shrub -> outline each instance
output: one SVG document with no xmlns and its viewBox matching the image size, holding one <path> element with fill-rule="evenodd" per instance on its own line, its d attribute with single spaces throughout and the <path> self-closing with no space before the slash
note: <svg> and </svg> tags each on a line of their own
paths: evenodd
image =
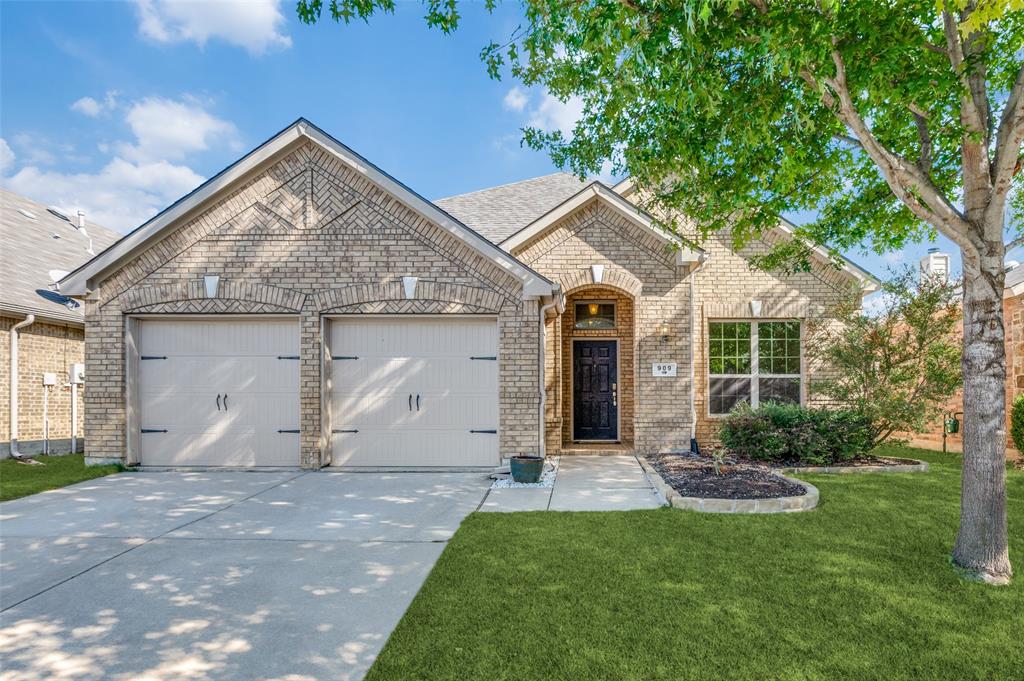
<svg viewBox="0 0 1024 681">
<path fill-rule="evenodd" d="M 1011 437 L 1015 447 L 1020 454 L 1024 457 L 1024 394 L 1015 397 L 1012 405 L 1011 416 Z"/>
<path fill-rule="evenodd" d="M 723 420 L 720 435 L 721 443 L 735 456 L 774 463 L 821 465 L 830 465 L 865 456 L 872 446 L 872 423 L 869 417 L 852 410 L 808 409 L 798 405 L 767 403 L 755 410 L 746 404 L 740 405 Z"/>
</svg>

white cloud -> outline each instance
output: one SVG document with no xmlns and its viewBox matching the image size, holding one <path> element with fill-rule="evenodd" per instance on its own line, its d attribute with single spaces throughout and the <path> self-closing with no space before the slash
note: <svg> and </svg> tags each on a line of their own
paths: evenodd
<svg viewBox="0 0 1024 681">
<path fill-rule="evenodd" d="M 281 0 L 217 0 L 206 2 L 191 0 L 135 0 L 138 12 L 140 33 L 159 43 L 173 43 L 191 41 L 203 47 L 209 39 L 218 38 L 245 49 L 252 54 L 259 55 L 273 49 L 283 49 L 291 46 L 291 37 L 281 32 L 285 19 L 280 8 Z"/>
<path fill-rule="evenodd" d="M 232 123 L 213 116 L 193 100 L 178 101 L 155 97 L 149 97 L 133 104 L 126 113 L 126 120 L 137 140 L 135 144 L 121 145 L 121 153 L 135 161 L 147 161 L 168 159 L 179 160 L 192 153 L 205 151 L 215 144 L 225 144 L 234 149 L 239 149 L 238 132 Z"/>
<path fill-rule="evenodd" d="M 96 117 L 102 112 L 102 105 L 96 100 L 91 97 L 86 96 L 77 100 L 71 105 L 71 109 L 90 117 Z"/>
<path fill-rule="evenodd" d="M 505 96 L 503 102 L 504 106 L 507 110 L 519 112 L 524 110 L 529 100 L 529 94 L 518 86 L 514 86 Z"/>
<path fill-rule="evenodd" d="M 581 117 L 583 112 L 583 101 L 578 97 L 572 97 L 563 103 L 551 94 L 545 94 L 538 106 L 531 110 L 528 122 L 529 126 L 549 132 L 561 131 L 564 137 L 571 137 L 576 123 Z"/>
<path fill-rule="evenodd" d="M 90 117 L 97 117 L 102 113 L 113 110 L 117 106 L 116 91 L 108 91 L 101 102 L 90 96 L 84 96 L 77 100 L 71 105 L 71 109 Z"/>
<path fill-rule="evenodd" d="M 44 203 L 61 207 L 70 215 L 80 209 L 85 212 L 87 219 L 113 229 L 123 231 L 140 225 L 157 212 L 201 183 L 204 178 L 185 166 L 162 161 L 147 163 L 133 163 L 116 156 L 96 173 L 63 173 L 31 166 L 23 168 L 14 175 L 5 179 L 5 183 L 12 191 L 32 197 Z"/>
<path fill-rule="evenodd" d="M 233 147 L 238 144 L 237 130 L 233 124 L 213 116 L 192 99 L 179 101 L 160 98 L 147 98 L 128 105 L 123 121 L 134 137 L 133 143 L 125 141 L 99 146 L 111 155 L 97 172 L 64 172 L 62 168 L 43 168 L 32 159 L 25 159 L 16 173 L 4 175 L 4 185 L 13 191 L 26 195 L 46 204 L 58 206 L 72 214 L 81 208 L 90 220 L 121 232 L 138 226 L 162 209 L 203 182 L 204 178 L 187 164 L 187 156 L 218 147 Z M 0 160 L 6 169 L 13 170 L 14 154 L 4 141 L 0 146 Z"/>
<path fill-rule="evenodd" d="M 15 155 L 4 138 L 0 138 L 0 175 L 5 174 L 8 168 L 13 166 L 15 159 Z"/>
</svg>

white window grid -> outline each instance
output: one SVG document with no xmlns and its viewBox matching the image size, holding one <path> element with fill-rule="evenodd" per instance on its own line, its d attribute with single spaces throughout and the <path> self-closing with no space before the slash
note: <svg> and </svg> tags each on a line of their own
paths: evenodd
<svg viewBox="0 0 1024 681">
<path fill-rule="evenodd" d="M 751 406 L 755 408 L 759 406 L 759 378 L 799 378 L 799 403 L 802 407 L 805 403 L 805 388 L 804 325 L 797 319 L 717 319 L 709 320 L 706 335 L 707 361 L 706 365 L 707 387 L 706 411 L 710 417 L 724 417 L 725 413 L 711 413 L 710 384 L 712 378 L 741 379 L 748 379 L 750 383 Z M 751 323 L 751 370 L 750 374 L 718 373 L 712 374 L 710 370 L 710 361 L 711 357 L 710 344 L 711 337 L 710 328 L 711 323 L 729 323 L 732 322 Z M 800 373 L 796 374 L 759 373 L 760 346 L 759 341 L 759 324 L 763 323 L 782 322 L 796 321 L 799 325 Z"/>
</svg>

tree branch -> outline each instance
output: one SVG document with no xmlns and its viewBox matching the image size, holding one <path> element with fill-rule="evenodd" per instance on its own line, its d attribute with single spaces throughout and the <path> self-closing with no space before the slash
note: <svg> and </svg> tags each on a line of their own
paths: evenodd
<svg viewBox="0 0 1024 681">
<path fill-rule="evenodd" d="M 851 131 L 882 173 L 883 177 L 896 196 L 920 219 L 936 227 L 961 247 L 970 252 L 977 250 L 979 246 L 972 237 L 969 225 L 961 214 L 934 185 L 925 173 L 901 156 L 892 152 L 880 143 L 857 112 L 847 83 L 845 63 L 838 49 L 834 49 L 832 55 L 836 71 L 836 77 L 825 79 L 825 83 L 832 92 L 819 86 L 817 80 L 811 72 L 805 69 L 800 74 L 806 81 L 822 93 L 822 100 Z"/>
<path fill-rule="evenodd" d="M 912 109 L 913 115 L 918 134 L 920 145 L 920 153 L 918 161 L 918 166 L 921 171 L 930 177 L 931 171 L 931 163 L 932 141 L 927 126 L 927 122 L 924 115 L 923 115 Z"/>
<path fill-rule="evenodd" d="M 1013 249 L 1024 245 L 1024 233 L 1016 237 L 1009 242 L 1004 245 L 1004 252 L 1008 252 Z"/>
<path fill-rule="evenodd" d="M 1019 171 L 1021 146 L 1024 141 L 1024 65 L 1022 65 L 1009 95 L 1001 117 L 996 139 L 996 147 L 991 169 L 993 192 L 1007 194 L 1013 177 Z"/>
</svg>

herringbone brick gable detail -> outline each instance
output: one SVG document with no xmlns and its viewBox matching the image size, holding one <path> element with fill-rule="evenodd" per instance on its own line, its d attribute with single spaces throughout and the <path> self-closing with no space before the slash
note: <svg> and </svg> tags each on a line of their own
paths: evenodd
<svg viewBox="0 0 1024 681">
<path fill-rule="evenodd" d="M 339 159 L 308 142 L 288 150 L 172 226 L 160 240 L 105 278 L 86 301 L 86 348 L 91 400 L 87 421 L 89 456 L 123 458 L 126 451 L 125 315 L 136 313 L 243 314 L 293 314 L 300 325 L 300 361 L 301 465 L 314 468 L 324 463 L 329 446 L 322 432 L 323 339 L 324 315 L 361 313 L 392 314 L 489 314 L 497 317 L 500 331 L 500 400 L 499 447 L 503 456 L 538 449 L 538 302 L 523 300 L 523 282 L 440 226 L 419 215 Z M 419 278 L 414 297 L 406 300 L 402 277 Z M 207 297 L 204 281 L 206 275 L 220 277 L 215 296 Z"/>
</svg>

